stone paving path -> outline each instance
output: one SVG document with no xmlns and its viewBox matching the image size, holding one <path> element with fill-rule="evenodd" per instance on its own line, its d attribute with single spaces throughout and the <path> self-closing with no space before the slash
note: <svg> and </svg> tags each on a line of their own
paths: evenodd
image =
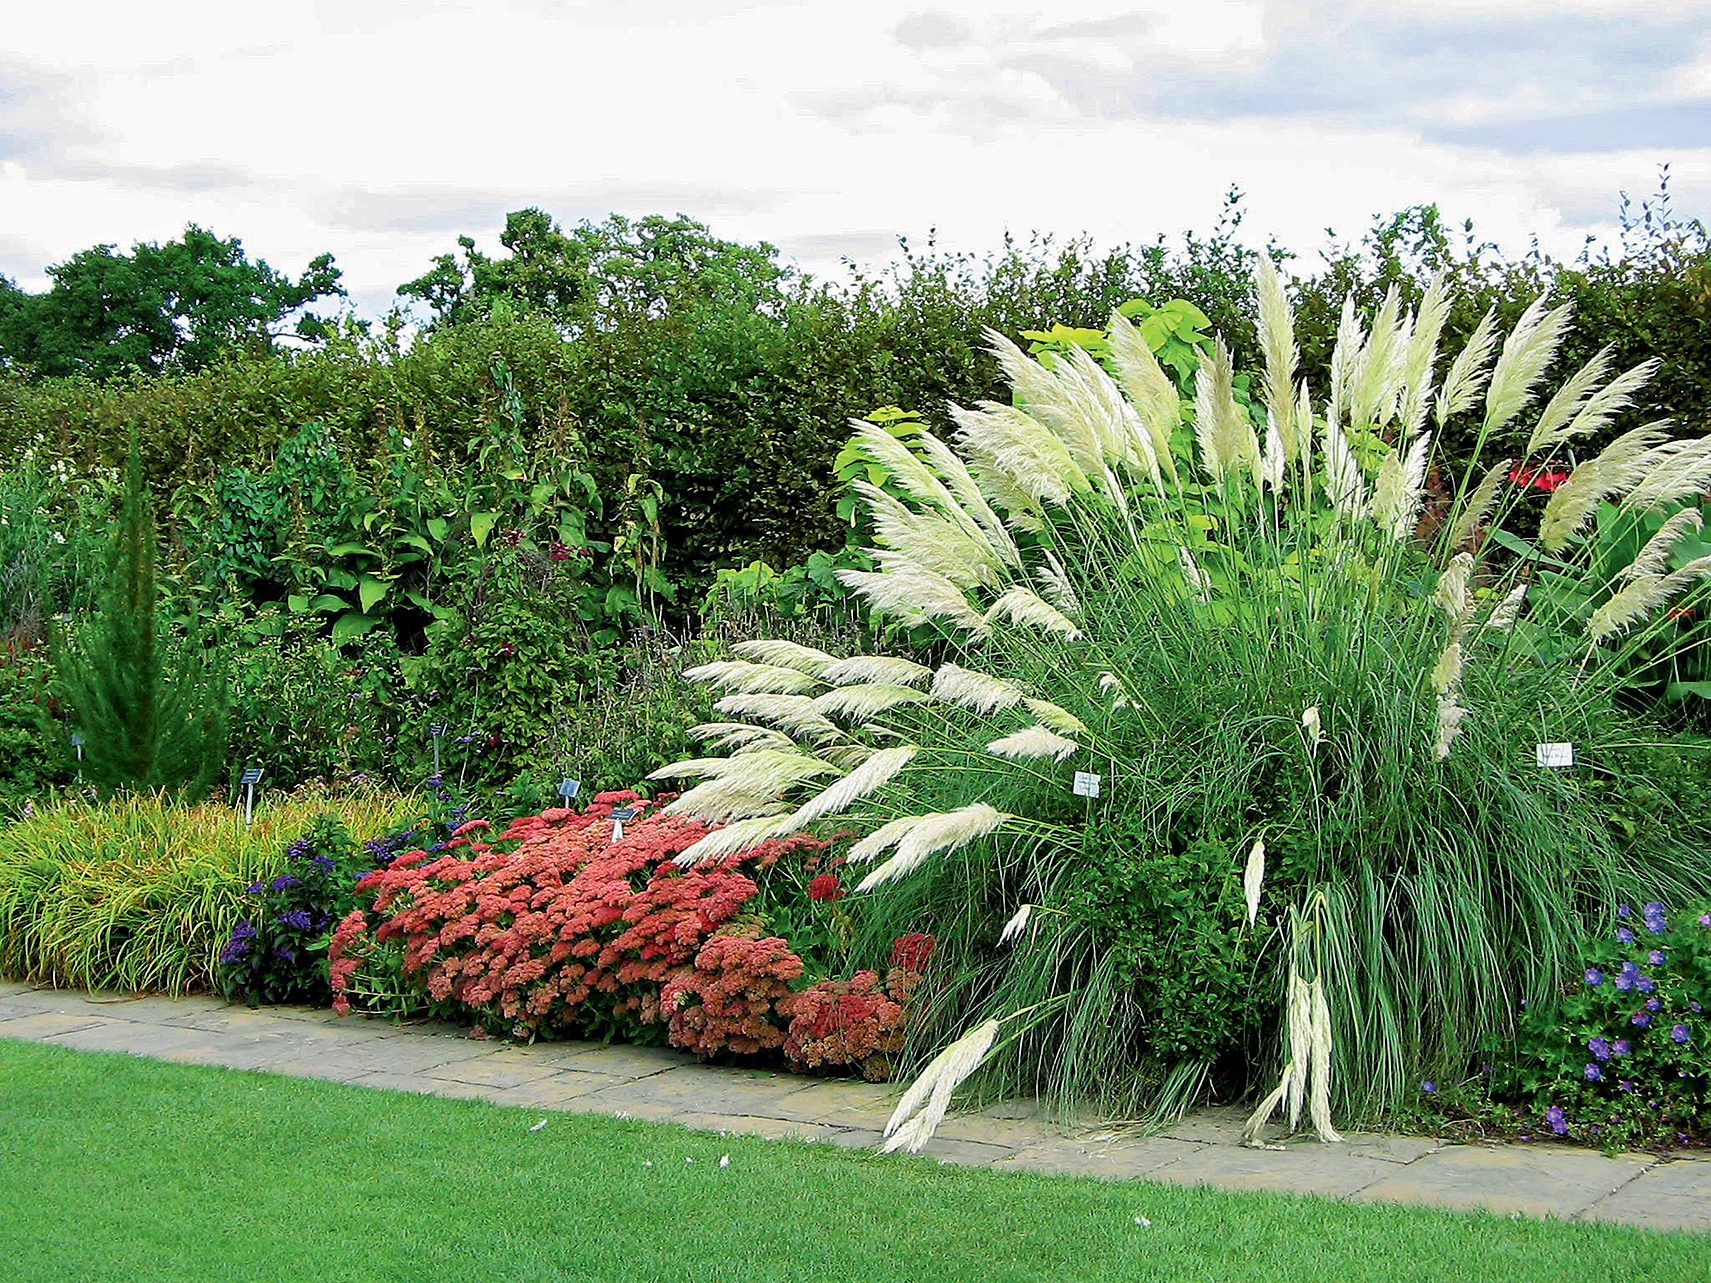
<svg viewBox="0 0 1711 1283">
<path fill-rule="evenodd" d="M 308 1008 L 249 1009 L 209 998 L 111 997 L 0 982 L 0 1037 L 447 1096 L 535 1109 L 559 1109 L 673 1122 L 693 1127 L 866 1148 L 876 1145 L 891 1108 L 888 1088 L 864 1083 L 704 1066 L 677 1050 L 567 1042 L 522 1046 L 472 1039 L 451 1026 L 400 1026 Z M 1578 1148 L 1544 1144 L 1445 1144 L 1431 1138 L 1358 1134 L 1335 1146 L 1298 1138 L 1268 1149 L 1241 1145 L 1239 1111 L 1204 1109 L 1156 1135 L 1141 1136 L 1108 1126 L 1056 1127 L 1021 1104 L 950 1117 L 924 1152 L 957 1163 L 1108 1178 L 1128 1178 L 1627 1223 L 1655 1228 L 1711 1231 L 1711 1155 L 1602 1154 Z"/>
</svg>

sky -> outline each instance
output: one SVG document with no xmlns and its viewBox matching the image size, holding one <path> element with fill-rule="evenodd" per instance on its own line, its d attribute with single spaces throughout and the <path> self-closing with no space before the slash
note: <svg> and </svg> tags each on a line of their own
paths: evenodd
<svg viewBox="0 0 1711 1283">
<path fill-rule="evenodd" d="M 837 277 L 843 258 L 874 265 L 895 256 L 898 236 L 976 252 L 999 248 L 1005 233 L 1089 234 L 1105 246 L 1211 229 L 1232 183 L 1246 192 L 1243 238 L 1315 255 L 1330 239 L 1356 240 L 1373 215 L 1428 201 L 1514 252 L 1535 235 L 1547 250 L 1572 257 L 1587 237 L 1614 234 L 1620 192 L 1646 197 L 1667 162 L 1677 214 L 1711 218 L 1711 0 L 1567 2 L 1432 0 L 1429 4 L 1224 0 L 1008 6 L 1007 0 L 579 3 L 527 0 L 170 1 L 166 4 L 11 1 L 0 56 L 0 272 L 30 290 L 47 287 L 43 268 L 93 244 L 169 240 L 195 221 L 294 275 L 318 252 L 333 251 L 357 310 L 374 317 L 462 233 L 494 248 L 506 211 L 537 204 L 566 225 L 610 214 L 690 214 L 727 239 L 770 242 L 802 270 Z"/>
</svg>

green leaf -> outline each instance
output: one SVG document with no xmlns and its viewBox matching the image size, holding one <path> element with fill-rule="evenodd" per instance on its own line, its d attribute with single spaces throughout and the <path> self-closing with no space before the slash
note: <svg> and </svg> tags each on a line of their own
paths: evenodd
<svg viewBox="0 0 1711 1283">
<path fill-rule="evenodd" d="M 344 599 L 332 594 L 321 594 L 316 597 L 307 605 L 309 610 L 320 613 L 328 613 L 344 611 L 348 609 L 348 604 Z"/>
<path fill-rule="evenodd" d="M 1666 699 L 1683 699 L 1689 696 L 1711 700 L 1711 681 L 1679 681 L 1669 683 L 1665 689 Z"/>
<path fill-rule="evenodd" d="M 365 635 L 381 622 L 380 617 L 366 615 L 352 611 L 341 616 L 334 624 L 331 635 L 332 641 L 336 644 Z"/>
<path fill-rule="evenodd" d="M 1489 529 L 1489 536 L 1501 546 L 1531 561 L 1571 573 L 1575 570 L 1573 566 L 1549 556 L 1530 543 L 1519 538 L 1504 529 L 1493 527 Z"/>
<path fill-rule="evenodd" d="M 436 541 L 444 542 L 449 530 L 449 524 L 446 519 L 439 517 L 428 518 L 426 523 L 428 531 Z"/>
<path fill-rule="evenodd" d="M 359 599 L 362 612 L 366 614 L 385 596 L 389 586 L 386 582 L 370 575 L 364 575 L 359 582 Z"/>
<path fill-rule="evenodd" d="M 357 555 L 379 556 L 378 554 L 363 544 L 356 542 L 343 542 L 326 548 L 325 551 L 328 556 L 339 557 Z"/>
<path fill-rule="evenodd" d="M 289 611 L 294 614 L 305 613 L 311 609 L 310 600 L 308 596 L 300 594 L 288 594 L 287 605 Z"/>
<path fill-rule="evenodd" d="M 472 537 L 478 547 L 484 547 L 486 541 L 498 519 L 500 513 L 494 512 L 478 512 L 470 514 L 470 525 Z"/>
<path fill-rule="evenodd" d="M 432 547 L 426 539 L 419 535 L 412 533 L 398 535 L 398 542 L 418 549 L 425 554 L 432 554 Z"/>
</svg>

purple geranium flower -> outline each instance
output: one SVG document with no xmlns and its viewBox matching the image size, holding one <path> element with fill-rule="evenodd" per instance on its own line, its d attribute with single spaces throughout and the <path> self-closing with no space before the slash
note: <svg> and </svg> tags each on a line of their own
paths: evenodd
<svg viewBox="0 0 1711 1283">
<path fill-rule="evenodd" d="M 1561 1108 L 1553 1104 L 1545 1112 L 1545 1119 L 1555 1134 L 1560 1135 L 1566 1134 L 1568 1127 L 1566 1118 Z"/>
<path fill-rule="evenodd" d="M 1671 1029 L 1670 1036 L 1673 1043 L 1684 1044 L 1689 1041 L 1690 1035 L 1689 1025 L 1684 1024 L 1677 1024 Z"/>
<path fill-rule="evenodd" d="M 1618 1087 L 1619 1091 L 1626 1093 L 1632 1092 L 1634 1088 L 1634 1084 L 1626 1080 L 1618 1081 Z"/>
<path fill-rule="evenodd" d="M 1636 982 L 1636 986 L 1639 991 L 1644 994 L 1649 994 L 1655 991 L 1655 981 L 1650 975 L 1641 975 Z"/>
<path fill-rule="evenodd" d="M 1607 1061 L 1611 1055 L 1611 1049 L 1608 1040 L 1602 1037 L 1594 1037 L 1588 1041 L 1588 1048 L 1598 1061 Z"/>
<path fill-rule="evenodd" d="M 1590 967 L 1585 970 L 1584 975 L 1585 982 L 1588 987 L 1598 987 L 1604 979 L 1603 973 L 1596 967 Z M 257 889 L 252 886 L 252 890 Z"/>
<path fill-rule="evenodd" d="M 1635 938 L 1632 929 L 1624 925 L 1617 928 L 1615 932 L 1615 937 L 1618 942 L 1626 944 L 1632 943 Z"/>
<path fill-rule="evenodd" d="M 1665 931 L 1665 923 L 1664 908 L 1662 904 L 1654 901 L 1646 904 L 1643 910 L 1645 925 L 1648 931 L 1655 934 Z"/>
<path fill-rule="evenodd" d="M 1612 1048 L 1614 1055 L 1619 1057 L 1628 1054 L 1630 1047 L 1627 1039 L 1619 1038 L 1614 1041 Z"/>
<path fill-rule="evenodd" d="M 300 885 L 300 879 L 289 873 L 282 873 L 271 880 L 270 886 L 275 890 L 285 890 Z"/>
<path fill-rule="evenodd" d="M 1663 966 L 1666 962 L 1666 956 L 1663 950 L 1659 949 L 1652 949 L 1648 954 L 1648 963 L 1655 967 Z"/>
<path fill-rule="evenodd" d="M 1436 1089 L 1435 1083 L 1431 1081 L 1424 1081 L 1421 1086 L 1422 1092 L 1429 1094 L 1435 1093 Z"/>
<path fill-rule="evenodd" d="M 1655 1013 L 1661 1009 L 1661 1001 L 1656 996 L 1647 999 L 1645 1006 L 1647 1010 Z"/>
<path fill-rule="evenodd" d="M 1616 910 L 1617 916 L 1624 919 L 1630 916 L 1631 912 L 1630 906 L 1626 904 L 1619 904 Z"/>
<path fill-rule="evenodd" d="M 1710 912 L 1700 915 L 1697 921 L 1700 926 L 1711 927 L 1711 911 Z"/>
<path fill-rule="evenodd" d="M 1643 1028 L 1648 1026 L 1651 1018 L 1649 1013 L 1643 1008 L 1634 1011 L 1631 1016 L 1631 1023 L 1637 1027 Z"/>
<path fill-rule="evenodd" d="M 1593 1062 L 1590 1062 L 1585 1065 L 1583 1072 L 1586 1079 L 1590 1081 L 1599 1081 L 1602 1077 L 1602 1071 L 1598 1064 Z"/>
</svg>

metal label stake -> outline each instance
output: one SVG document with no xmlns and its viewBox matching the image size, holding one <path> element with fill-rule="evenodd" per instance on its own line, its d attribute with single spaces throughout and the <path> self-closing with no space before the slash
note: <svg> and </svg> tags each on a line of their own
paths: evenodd
<svg viewBox="0 0 1711 1283">
<path fill-rule="evenodd" d="M 245 811 L 245 825 L 246 829 L 251 826 L 253 815 L 254 789 L 256 784 L 260 782 L 263 773 L 262 768 L 246 768 L 242 773 L 240 781 L 246 790 Z"/>
<path fill-rule="evenodd" d="M 637 808 L 631 807 L 625 807 L 612 810 L 610 817 L 613 822 L 611 842 L 615 844 L 623 839 L 623 823 L 633 818 L 637 812 Z"/>
<path fill-rule="evenodd" d="M 434 775 L 438 777 L 441 773 L 440 742 L 446 728 L 445 723 L 441 722 L 430 723 L 428 730 L 432 738 L 434 769 Z"/>
</svg>

